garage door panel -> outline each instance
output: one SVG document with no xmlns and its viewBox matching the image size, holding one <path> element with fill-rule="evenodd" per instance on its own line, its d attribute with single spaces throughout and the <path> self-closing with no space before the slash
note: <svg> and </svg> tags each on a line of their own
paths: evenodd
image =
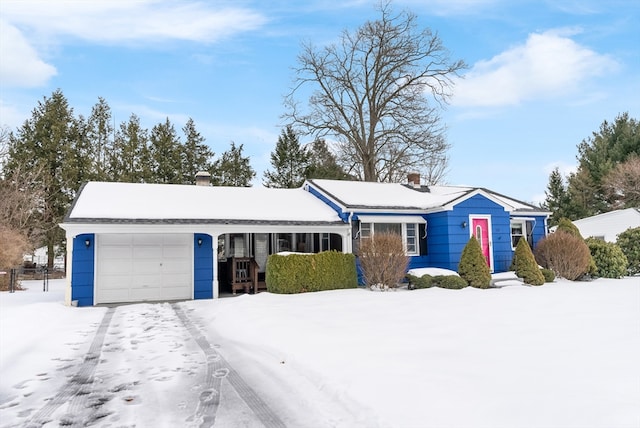
<svg viewBox="0 0 640 428">
<path fill-rule="evenodd" d="M 156 260 L 134 260 L 132 271 L 133 275 L 137 275 L 160 274 L 162 271 L 162 267 L 160 262 Z"/>
<path fill-rule="evenodd" d="M 96 291 L 96 303 L 104 303 L 188 299 L 192 297 L 193 289 L 192 271 L 193 267 L 192 253 L 193 234 L 130 234 L 115 234 L 113 235 L 99 235 L 97 240 L 98 252 Z"/>
<path fill-rule="evenodd" d="M 170 274 L 180 273 L 186 276 L 190 276 L 191 266 L 191 260 L 166 260 L 163 264 L 162 269 L 164 273 L 172 273 Z"/>
<path fill-rule="evenodd" d="M 162 287 L 163 299 L 172 300 L 187 299 L 191 298 L 191 294 L 186 291 L 184 287 Z"/>
<path fill-rule="evenodd" d="M 162 261 L 161 260 L 163 256 L 163 252 L 162 247 L 133 247 L 133 257 L 137 260 L 141 260 L 150 259 L 158 261 Z"/>
<path fill-rule="evenodd" d="M 122 274 L 118 275 L 110 275 L 104 277 L 100 284 L 100 288 L 105 290 L 110 289 L 122 289 L 127 290 L 131 287 L 132 279 L 130 274 Z"/>
<path fill-rule="evenodd" d="M 161 294 L 162 289 L 158 286 L 149 286 L 145 287 L 137 288 L 132 288 L 130 292 L 130 301 L 147 301 L 160 300 L 162 299 Z"/>
<path fill-rule="evenodd" d="M 166 247 L 173 246 L 177 246 L 182 247 L 191 245 L 193 241 L 192 242 L 193 237 L 192 235 L 180 234 L 166 234 L 161 236 L 163 240 L 163 245 Z"/>
</svg>

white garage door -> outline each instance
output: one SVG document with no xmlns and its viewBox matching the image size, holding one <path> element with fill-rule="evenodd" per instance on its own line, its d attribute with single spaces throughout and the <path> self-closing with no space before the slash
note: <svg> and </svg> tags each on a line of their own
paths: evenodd
<svg viewBox="0 0 640 428">
<path fill-rule="evenodd" d="M 193 283 L 192 278 L 192 256 L 193 236 L 189 234 L 100 234 L 97 238 L 96 287 L 95 303 L 106 303 L 175 300 L 192 298 Z"/>
</svg>

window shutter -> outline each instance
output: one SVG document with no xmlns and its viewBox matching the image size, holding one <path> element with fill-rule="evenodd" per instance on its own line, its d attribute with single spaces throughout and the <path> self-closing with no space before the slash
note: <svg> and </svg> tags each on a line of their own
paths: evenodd
<svg viewBox="0 0 640 428">
<path fill-rule="evenodd" d="M 428 255 L 427 239 L 426 232 L 426 224 L 418 224 L 418 240 L 420 249 L 419 253 L 422 257 Z"/>
</svg>

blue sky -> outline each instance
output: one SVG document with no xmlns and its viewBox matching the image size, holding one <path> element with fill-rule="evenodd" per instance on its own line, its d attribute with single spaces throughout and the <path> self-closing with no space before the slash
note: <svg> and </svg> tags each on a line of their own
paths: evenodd
<svg viewBox="0 0 640 428">
<path fill-rule="evenodd" d="M 3 0 L 0 4 L 0 124 L 14 130 L 28 117 L 39 100 L 60 88 L 77 114 L 87 115 L 100 96 L 107 100 L 118 124 L 135 112 L 148 129 L 168 116 L 179 131 L 190 116 L 217 155 L 228 149 L 231 141 L 243 144 L 261 183 L 263 171 L 269 168 L 269 156 L 283 127 L 283 97 L 289 90 L 302 41 L 309 41 L 319 46 L 336 41 L 343 29 L 352 30 L 376 16 L 375 1 L 344 0 L 340 2 L 321 0 L 295 1 L 175 1 L 169 0 L 109 1 Z M 549 173 L 556 165 L 565 173 L 575 168 L 578 143 L 599 129 L 600 124 L 626 111 L 634 118 L 640 118 L 640 2 L 633 0 L 397 0 L 392 3 L 394 10 L 409 9 L 418 16 L 420 25 L 437 31 L 454 59 L 462 59 L 470 66 L 455 86 L 453 99 L 442 113 L 451 147 L 446 183 L 486 187 L 526 201 L 543 201 Z"/>
</svg>

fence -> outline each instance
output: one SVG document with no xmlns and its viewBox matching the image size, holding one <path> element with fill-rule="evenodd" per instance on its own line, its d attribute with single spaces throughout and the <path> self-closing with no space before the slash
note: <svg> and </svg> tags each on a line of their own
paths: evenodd
<svg viewBox="0 0 640 428">
<path fill-rule="evenodd" d="M 43 292 L 49 292 L 49 270 L 47 267 L 35 268 L 31 268 L 19 267 L 10 269 L 9 272 L 4 272 L 9 274 L 9 292 L 14 293 L 17 288 L 18 280 L 27 278 L 32 279 L 42 279 L 43 283 Z"/>
</svg>

